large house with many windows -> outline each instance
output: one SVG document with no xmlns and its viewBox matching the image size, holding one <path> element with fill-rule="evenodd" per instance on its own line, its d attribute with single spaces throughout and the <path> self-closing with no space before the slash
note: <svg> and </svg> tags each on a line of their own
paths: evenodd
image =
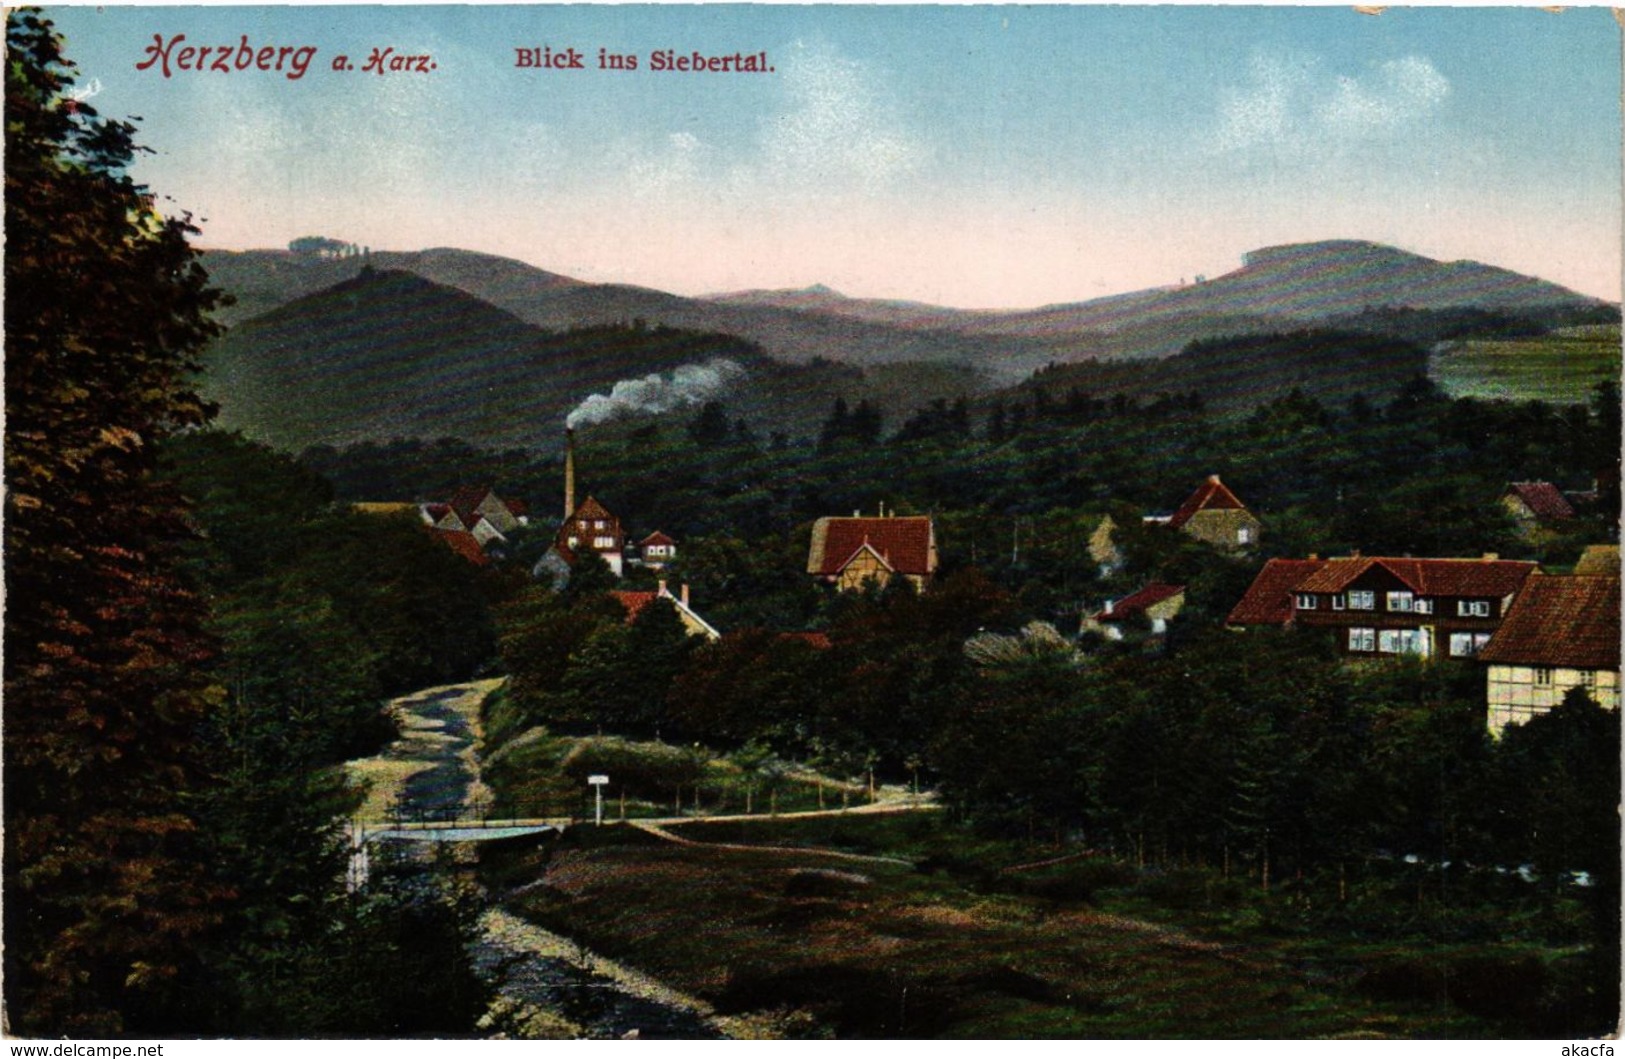
<svg viewBox="0 0 1625 1059">
<path fill-rule="evenodd" d="M 1480 559 L 1395 558 L 1354 556 L 1328 559 L 1270 560 L 1228 618 L 1230 626 L 1285 625 L 1326 629 L 1334 633 L 1342 650 L 1351 657 L 1413 656 L 1472 658 L 1489 643 L 1525 582 L 1538 569 L 1534 562 L 1508 561 L 1489 554 Z"/>
</svg>

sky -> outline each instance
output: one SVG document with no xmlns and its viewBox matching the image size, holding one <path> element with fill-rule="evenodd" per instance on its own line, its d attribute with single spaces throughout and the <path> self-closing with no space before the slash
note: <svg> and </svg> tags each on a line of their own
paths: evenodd
<svg viewBox="0 0 1625 1059">
<path fill-rule="evenodd" d="M 47 7 L 79 69 L 79 89 L 104 117 L 140 116 L 138 179 L 200 220 L 206 248 L 273 248 L 316 234 L 388 251 L 453 246 L 503 255 L 586 281 L 631 283 L 684 294 L 825 284 L 847 294 L 980 308 L 1015 308 L 1074 301 L 1223 274 L 1256 247 L 1334 238 L 1371 239 L 1444 260 L 1483 260 L 1617 301 L 1621 290 L 1621 28 L 1606 9 L 1436 8 L 1169 7 L 590 5 L 470 7 Z M 242 47 L 314 47 L 306 71 L 176 69 L 184 46 Z M 766 55 L 771 74 L 651 70 L 652 52 Z M 362 69 L 374 47 L 432 59 L 433 70 L 376 73 Z M 519 67 L 518 48 L 581 52 L 586 70 Z M 597 69 L 599 49 L 639 58 L 636 71 Z M 163 43 L 172 61 L 137 69 Z"/>
</svg>

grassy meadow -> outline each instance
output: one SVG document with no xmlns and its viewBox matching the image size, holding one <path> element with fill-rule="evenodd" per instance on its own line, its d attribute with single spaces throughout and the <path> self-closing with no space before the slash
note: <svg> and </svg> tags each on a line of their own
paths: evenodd
<svg viewBox="0 0 1625 1059">
<path fill-rule="evenodd" d="M 1489 399 L 1538 400 L 1554 403 L 1582 403 L 1589 399 L 1593 386 L 1605 379 L 1618 379 L 1621 371 L 1621 330 L 1618 324 L 1566 328 L 1538 337 L 1494 340 L 1478 339 L 1450 343 L 1430 356 L 1430 378 L 1451 396 Z"/>
<path fill-rule="evenodd" d="M 554 851 L 489 853 L 484 869 L 496 892 L 516 887 L 509 910 L 706 1000 L 722 1015 L 764 1019 L 791 1036 L 1001 1038 L 1457 1038 L 1542 1035 L 1538 1010 L 1563 992 L 1561 946 L 1477 937 L 1468 929 L 1449 941 L 1422 941 L 1402 929 L 1351 943 L 1368 925 L 1309 927 L 1302 912 L 1318 896 L 1279 882 L 1271 895 L 1239 871 L 1227 879 L 1214 867 L 1151 872 L 1108 857 L 977 838 L 936 812 L 895 816 L 687 824 L 680 833 L 693 842 L 762 845 L 762 850 L 670 844 L 629 827 L 575 828 Z M 1428 895 L 1428 914 L 1445 914 Z"/>
</svg>

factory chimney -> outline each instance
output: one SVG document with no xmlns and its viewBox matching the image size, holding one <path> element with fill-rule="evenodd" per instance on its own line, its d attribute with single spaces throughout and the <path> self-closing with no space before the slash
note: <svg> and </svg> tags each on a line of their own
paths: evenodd
<svg viewBox="0 0 1625 1059">
<path fill-rule="evenodd" d="M 575 505 L 574 429 L 566 428 L 566 444 L 564 478 L 564 516 L 567 520 L 574 513 Z"/>
</svg>

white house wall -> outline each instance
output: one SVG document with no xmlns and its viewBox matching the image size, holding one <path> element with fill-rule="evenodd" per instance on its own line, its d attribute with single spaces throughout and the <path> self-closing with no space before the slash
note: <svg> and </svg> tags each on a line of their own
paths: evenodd
<svg viewBox="0 0 1625 1059">
<path fill-rule="evenodd" d="M 1619 674 L 1609 670 L 1593 671 L 1559 667 L 1550 667 L 1551 677 L 1550 683 L 1536 683 L 1537 667 L 1491 664 L 1488 675 L 1488 728 L 1492 734 L 1499 734 L 1507 725 L 1523 723 L 1558 706 L 1570 690 L 1576 687 L 1585 687 L 1592 699 L 1605 708 L 1616 709 L 1619 705 Z M 1587 674 L 1594 674 L 1595 687 L 1585 685 Z"/>
</svg>

